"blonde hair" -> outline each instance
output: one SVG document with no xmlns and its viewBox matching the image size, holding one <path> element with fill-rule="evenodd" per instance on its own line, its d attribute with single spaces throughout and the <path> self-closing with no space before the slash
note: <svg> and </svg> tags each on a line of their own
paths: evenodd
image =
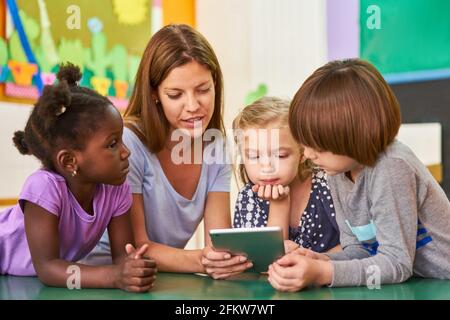
<svg viewBox="0 0 450 320">
<path fill-rule="evenodd" d="M 234 137 L 236 144 L 239 144 L 239 138 L 236 133 L 239 130 L 243 130 L 251 128 L 263 128 L 271 123 L 278 123 L 283 126 L 289 126 L 289 114 L 290 102 L 276 97 L 264 97 L 259 99 L 247 106 L 237 115 L 232 124 L 233 130 L 235 132 Z M 310 160 L 300 161 L 298 172 L 298 177 L 302 180 L 306 179 L 312 172 L 312 166 Z M 240 163 L 236 170 L 238 174 L 240 181 L 245 184 L 250 183 L 244 164 Z M 300 152 L 303 156 L 303 150 L 300 146 Z"/>
</svg>

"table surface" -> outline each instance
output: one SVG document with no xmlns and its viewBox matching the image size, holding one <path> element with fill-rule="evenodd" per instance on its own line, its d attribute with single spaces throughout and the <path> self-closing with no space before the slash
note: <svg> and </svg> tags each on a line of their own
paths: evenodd
<svg viewBox="0 0 450 320">
<path fill-rule="evenodd" d="M 326 287 L 318 288 L 308 288 L 302 291 L 294 293 L 286 293 L 278 292 L 271 287 L 265 275 L 252 274 L 248 273 L 229 280 L 214 280 L 204 275 L 190 274 L 158 273 L 154 288 L 149 292 L 141 294 L 130 293 L 117 289 L 92 289 L 70 290 L 66 288 L 57 288 L 44 286 L 36 277 L 24 277 L 0 276 L 0 299 L 13 299 L 60 300 L 73 299 L 82 300 L 86 299 L 111 300 L 117 299 L 126 300 L 214 300 L 218 299 L 225 300 L 251 300 L 268 299 L 289 300 L 293 299 L 306 300 L 340 300 L 344 299 L 383 300 L 445 300 L 450 299 L 450 280 L 445 280 L 413 278 L 402 284 L 388 285 L 381 285 L 380 289 L 370 289 L 362 287 L 330 288 Z"/>
</svg>

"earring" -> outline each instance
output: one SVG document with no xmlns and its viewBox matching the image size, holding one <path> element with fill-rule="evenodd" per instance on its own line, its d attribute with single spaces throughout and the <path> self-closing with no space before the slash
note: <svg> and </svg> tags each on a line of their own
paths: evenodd
<svg viewBox="0 0 450 320">
<path fill-rule="evenodd" d="M 155 101 L 156 106 L 157 105 L 161 102 L 157 99 Z"/>
<path fill-rule="evenodd" d="M 73 176 L 71 177 L 75 177 L 77 174 L 77 172 L 78 171 L 74 170 L 71 175 Z"/>
</svg>

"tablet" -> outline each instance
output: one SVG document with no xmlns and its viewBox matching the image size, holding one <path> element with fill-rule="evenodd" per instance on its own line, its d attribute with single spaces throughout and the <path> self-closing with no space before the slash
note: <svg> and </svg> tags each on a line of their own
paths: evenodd
<svg viewBox="0 0 450 320">
<path fill-rule="evenodd" d="M 253 267 L 246 271 L 255 272 L 263 272 L 267 271 L 270 264 L 285 254 L 282 231 L 280 227 L 262 227 L 258 228 L 244 228 L 222 229 L 211 229 L 209 233 L 215 250 L 220 251 L 227 251 L 234 255 L 244 255 L 253 263 Z"/>
</svg>

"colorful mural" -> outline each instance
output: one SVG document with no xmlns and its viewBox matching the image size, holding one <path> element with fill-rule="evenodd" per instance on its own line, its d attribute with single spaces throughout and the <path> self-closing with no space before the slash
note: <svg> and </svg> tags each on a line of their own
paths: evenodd
<svg viewBox="0 0 450 320">
<path fill-rule="evenodd" d="M 69 61 L 79 66 L 84 74 L 80 84 L 89 87 L 110 98 L 119 109 L 126 108 L 131 92 L 140 58 L 151 35 L 165 24 L 173 22 L 195 25 L 194 0 L 76 0 L 61 0 L 57 1 L 39 0 L 0 0 L 0 14 L 2 18 L 0 45 L 0 82 L 3 86 L 3 98 L 10 97 L 32 101 L 38 97 L 44 85 L 54 83 L 60 62 Z M 183 7 L 182 13 L 175 9 Z"/>
</svg>

